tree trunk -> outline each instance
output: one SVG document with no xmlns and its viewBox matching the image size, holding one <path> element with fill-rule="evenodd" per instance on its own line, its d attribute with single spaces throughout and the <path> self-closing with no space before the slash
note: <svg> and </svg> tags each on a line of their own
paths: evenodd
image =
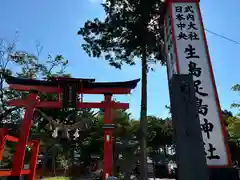
<svg viewBox="0 0 240 180">
<path fill-rule="evenodd" d="M 71 161 L 70 166 L 73 167 L 74 166 L 75 158 L 75 154 L 74 150 L 76 149 L 72 148 L 71 151 Z"/>
<path fill-rule="evenodd" d="M 126 170 L 124 173 L 124 180 L 130 180 L 131 178 L 131 174 L 130 170 Z"/>
<path fill-rule="evenodd" d="M 42 169 L 45 170 L 47 169 L 47 161 L 49 156 L 48 155 L 48 148 L 46 147 L 43 152 L 42 166 Z"/>
<path fill-rule="evenodd" d="M 168 146 L 166 145 L 164 145 L 163 149 L 165 158 L 169 157 L 168 156 L 167 150 Z"/>
<path fill-rule="evenodd" d="M 66 176 L 68 172 L 69 168 L 69 164 L 70 162 L 69 157 L 70 149 L 69 151 L 68 147 L 71 147 L 69 142 L 67 141 L 65 141 L 64 146 L 64 152 L 65 160 L 64 175 Z"/>
<path fill-rule="evenodd" d="M 147 141 L 146 143 L 147 137 L 147 70 L 148 72 L 147 65 L 147 59 L 146 48 L 147 47 L 143 48 L 142 59 L 142 79 L 141 90 L 142 88 L 141 95 L 141 104 L 140 123 L 140 130 L 141 134 L 140 145 L 140 180 L 146 180 L 147 178 Z"/>
<path fill-rule="evenodd" d="M 67 151 L 65 154 L 65 163 L 64 172 L 64 176 L 67 176 L 68 171 L 69 167 L 69 156 Z"/>
<path fill-rule="evenodd" d="M 156 169 L 157 161 L 155 159 L 153 164 L 154 172 L 154 180 L 156 179 Z"/>
<path fill-rule="evenodd" d="M 56 176 L 56 156 L 55 149 L 52 153 L 52 172 L 53 176 Z"/>
</svg>

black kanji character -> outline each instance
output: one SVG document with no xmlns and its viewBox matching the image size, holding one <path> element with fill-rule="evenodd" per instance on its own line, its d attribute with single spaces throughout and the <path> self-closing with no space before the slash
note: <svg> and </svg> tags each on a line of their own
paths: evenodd
<svg viewBox="0 0 240 180">
<path fill-rule="evenodd" d="M 208 96 L 208 94 L 203 92 L 201 92 L 199 91 L 203 89 L 204 88 L 198 86 L 201 85 L 201 81 L 200 80 L 196 80 L 195 82 L 194 80 L 194 84 L 195 92 L 202 96 Z"/>
<path fill-rule="evenodd" d="M 188 38 L 188 36 L 184 33 L 182 32 L 181 31 L 177 37 L 178 37 L 178 40 L 184 39 L 185 40 L 189 39 Z"/>
<path fill-rule="evenodd" d="M 188 35 L 188 39 L 192 40 L 190 41 L 195 40 L 199 40 L 198 34 L 195 32 L 190 32 Z"/>
<path fill-rule="evenodd" d="M 198 55 L 197 56 L 195 51 L 197 50 L 194 48 L 193 47 L 190 43 L 188 46 L 188 48 L 185 48 L 185 53 L 189 56 L 186 56 L 186 59 L 193 58 L 200 58 Z"/>
<path fill-rule="evenodd" d="M 208 105 L 203 105 L 203 100 L 199 98 L 196 97 L 196 106 L 199 114 L 203 114 L 201 115 L 206 116 L 208 112 Z"/>
<path fill-rule="evenodd" d="M 188 25 L 188 30 L 194 29 L 195 30 L 199 30 L 196 28 L 196 24 L 191 21 L 190 21 Z"/>
<path fill-rule="evenodd" d="M 195 21 L 195 17 L 194 14 L 192 14 L 188 13 L 186 17 L 187 20 Z"/>
<path fill-rule="evenodd" d="M 175 9 L 176 12 L 181 13 L 182 13 L 182 6 L 176 6 Z"/>
<path fill-rule="evenodd" d="M 214 155 L 214 151 L 216 151 L 216 147 L 215 149 L 211 143 L 209 143 L 209 148 L 208 152 L 210 152 L 210 156 L 207 156 L 207 158 L 211 160 L 212 159 L 220 159 L 220 156 L 218 155 Z"/>
<path fill-rule="evenodd" d="M 189 83 L 186 81 L 182 81 L 180 87 L 182 93 L 189 95 L 190 90 Z"/>
<path fill-rule="evenodd" d="M 184 16 L 182 15 L 184 14 L 177 14 L 176 17 L 176 19 L 180 21 L 185 20 Z"/>
<path fill-rule="evenodd" d="M 204 118 L 204 124 L 201 124 L 201 129 L 203 132 L 207 134 L 208 139 L 210 139 L 210 132 L 212 132 L 214 127 L 214 125 L 210 122 L 208 122 L 208 120 Z"/>
<path fill-rule="evenodd" d="M 185 28 L 186 26 L 187 25 L 181 22 L 178 24 L 177 23 L 177 27 L 181 29 L 182 31 L 184 27 Z"/>
<path fill-rule="evenodd" d="M 197 68 L 197 64 L 194 62 L 190 61 L 188 65 L 189 69 L 189 74 L 194 75 L 192 76 L 200 77 L 200 76 L 202 72 L 202 68 Z"/>
<path fill-rule="evenodd" d="M 188 13 L 189 12 L 194 13 L 193 9 L 192 8 L 194 7 L 190 6 L 186 6 L 185 9 L 185 11 L 183 12 Z"/>
</svg>

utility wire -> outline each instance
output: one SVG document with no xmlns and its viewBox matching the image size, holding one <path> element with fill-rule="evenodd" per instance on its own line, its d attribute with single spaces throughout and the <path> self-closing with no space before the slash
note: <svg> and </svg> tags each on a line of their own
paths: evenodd
<svg viewBox="0 0 240 180">
<path fill-rule="evenodd" d="M 223 39 L 227 40 L 236 44 L 240 45 L 240 42 L 238 41 L 236 41 L 227 37 L 224 36 L 214 32 L 207 29 L 205 29 L 205 31 L 219 37 Z M 124 0 L 125 3 L 130 6 L 128 1 L 126 0 Z M 154 19 L 158 18 L 160 17 L 157 17 Z M 161 1 L 163 2 L 166 0 Z"/>
<path fill-rule="evenodd" d="M 214 32 L 207 29 L 205 29 L 205 31 L 219 37 L 223 39 L 227 40 L 236 44 L 240 45 L 240 42 L 238 41 L 236 41 L 227 37 L 224 36 Z M 129 6 L 130 6 L 128 1 L 126 0 L 124 0 L 125 3 Z M 165 0 L 162 0 L 163 3 Z M 158 18 L 160 17 L 157 17 L 154 19 Z"/>
<path fill-rule="evenodd" d="M 214 32 L 207 29 L 205 29 L 205 31 L 219 37 L 223 39 L 227 40 L 236 44 L 240 45 L 240 42 L 229 38 Z"/>
</svg>

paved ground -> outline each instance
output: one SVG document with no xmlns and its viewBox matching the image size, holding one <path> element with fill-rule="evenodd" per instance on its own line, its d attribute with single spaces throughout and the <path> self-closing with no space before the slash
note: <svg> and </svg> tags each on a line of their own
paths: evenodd
<svg viewBox="0 0 240 180">
<path fill-rule="evenodd" d="M 96 173 L 91 173 L 80 178 L 76 179 L 77 180 L 91 180 L 95 177 L 97 176 L 95 175 L 100 173 L 98 172 L 94 172 Z M 156 179 L 152 178 L 148 178 L 148 180 L 173 180 L 175 179 L 171 179 L 163 178 L 165 179 L 155 178 Z M 137 180 L 133 178 L 135 177 L 130 178 L 134 180 Z"/>
<path fill-rule="evenodd" d="M 77 179 L 80 180 L 92 180 L 92 178 L 79 178 L 81 179 Z M 155 178 L 155 180 L 173 180 L 175 179 L 163 179 Z M 148 180 L 154 180 L 153 178 L 149 178 Z"/>
<path fill-rule="evenodd" d="M 79 178 L 78 180 L 92 180 L 92 177 L 81 177 L 83 178 Z M 155 178 L 155 180 L 175 180 L 173 179 L 163 179 Z M 147 180 L 154 180 L 154 178 L 150 178 Z"/>
</svg>

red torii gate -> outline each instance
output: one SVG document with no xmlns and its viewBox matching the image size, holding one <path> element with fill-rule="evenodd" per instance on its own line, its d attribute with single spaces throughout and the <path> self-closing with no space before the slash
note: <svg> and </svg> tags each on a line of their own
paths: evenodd
<svg viewBox="0 0 240 180">
<path fill-rule="evenodd" d="M 23 175 L 27 175 L 28 176 L 28 180 L 35 180 L 36 172 L 36 168 L 38 157 L 39 149 L 40 145 L 40 141 L 38 140 L 28 140 L 26 144 L 32 148 L 31 154 L 30 163 L 29 169 L 24 169 L 20 168 L 18 169 L 4 170 L 0 170 L 0 176 L 9 176 L 8 180 L 12 180 L 19 179 L 19 176 Z M 6 128 L 0 128 L 0 138 L 1 142 L 0 147 L 0 160 L 2 160 L 4 151 L 4 147 L 7 141 L 18 143 L 20 139 L 13 136 L 8 135 L 8 129 Z M 16 156 L 16 153 L 13 155 Z"/>
<path fill-rule="evenodd" d="M 113 158 L 112 153 L 112 133 L 114 128 L 114 124 L 112 122 L 112 109 L 129 109 L 129 103 L 120 103 L 112 101 L 112 96 L 115 94 L 130 94 L 132 89 L 134 89 L 139 81 L 139 79 L 123 82 L 97 82 L 93 79 L 62 78 L 64 77 L 53 78 L 48 81 L 27 79 L 13 77 L 11 76 L 5 77 L 6 81 L 9 85 L 9 87 L 18 91 L 27 91 L 31 93 L 24 99 L 11 100 L 8 104 L 12 106 L 26 107 L 24 118 L 20 130 L 19 141 L 16 147 L 16 152 L 14 153 L 13 162 L 12 168 L 13 176 L 20 176 L 22 168 L 24 164 L 25 149 L 28 141 L 29 133 L 31 128 L 34 111 L 35 108 L 62 108 L 66 107 L 85 108 L 99 108 L 104 109 L 104 158 L 103 179 L 105 180 L 107 177 L 112 175 Z M 104 94 L 104 101 L 100 102 L 83 102 L 83 96 L 81 96 L 81 101 L 77 103 L 77 98 L 79 94 Z M 38 98 L 38 92 L 49 93 L 54 93 L 58 95 L 58 101 L 40 101 Z M 63 101 L 61 101 L 61 94 L 63 94 Z"/>
</svg>

